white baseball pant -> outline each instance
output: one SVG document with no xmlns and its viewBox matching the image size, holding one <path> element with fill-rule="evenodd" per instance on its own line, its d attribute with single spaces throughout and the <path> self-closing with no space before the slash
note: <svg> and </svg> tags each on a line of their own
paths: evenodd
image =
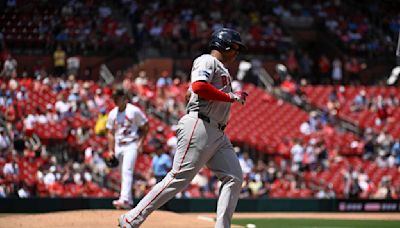
<svg viewBox="0 0 400 228">
<path fill-rule="evenodd" d="M 207 165 L 219 179 L 222 183 L 217 206 L 217 211 L 216 228 L 228 228 L 231 224 L 231 219 L 237 203 L 243 179 L 241 168 L 230 141 L 224 132 L 219 129 L 217 124 L 213 122 L 208 122 L 198 118 L 197 113 L 191 113 L 181 118 L 178 124 L 178 128 L 177 132 L 178 142 L 177 151 L 174 158 L 172 169 L 163 180 L 153 187 L 153 189 L 139 202 L 137 206 L 126 214 L 127 221 L 134 227 L 139 227 L 149 215 L 152 212 L 160 207 L 179 192 L 188 186 L 194 177 L 204 165 Z"/>
</svg>

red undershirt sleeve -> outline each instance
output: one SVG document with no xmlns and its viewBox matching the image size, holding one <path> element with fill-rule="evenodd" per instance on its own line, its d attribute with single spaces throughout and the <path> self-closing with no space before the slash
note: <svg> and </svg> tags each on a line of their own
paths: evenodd
<svg viewBox="0 0 400 228">
<path fill-rule="evenodd" d="M 220 101 L 225 102 L 233 102 L 233 101 L 228 94 L 219 90 L 213 86 L 209 83 L 204 81 L 197 81 L 193 83 L 192 84 L 192 91 L 197 94 L 197 95 L 203 99 L 208 100 Z"/>
</svg>

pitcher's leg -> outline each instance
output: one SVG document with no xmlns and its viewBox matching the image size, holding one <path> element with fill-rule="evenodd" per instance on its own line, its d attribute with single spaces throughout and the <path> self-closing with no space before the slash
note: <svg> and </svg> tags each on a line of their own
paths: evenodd
<svg viewBox="0 0 400 228">
<path fill-rule="evenodd" d="M 229 228 L 231 225 L 231 219 L 236 207 L 240 192 L 243 180 L 243 176 L 241 168 L 238 160 L 234 151 L 232 147 L 229 142 L 226 147 L 223 148 L 215 154 L 207 164 L 208 167 L 215 173 L 218 178 L 222 182 L 219 199 L 218 198 L 217 211 L 216 228 Z"/>
<path fill-rule="evenodd" d="M 132 145 L 129 145 L 124 148 L 124 154 L 123 158 L 121 174 L 122 178 L 121 185 L 121 194 L 120 199 L 128 202 L 133 205 L 132 194 L 132 186 L 134 170 L 136 160 L 137 156 L 137 147 L 135 143 L 132 143 Z"/>
</svg>

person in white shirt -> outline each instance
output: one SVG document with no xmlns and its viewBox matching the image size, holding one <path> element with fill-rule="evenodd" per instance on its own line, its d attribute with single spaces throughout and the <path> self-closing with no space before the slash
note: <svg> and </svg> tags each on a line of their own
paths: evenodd
<svg viewBox="0 0 400 228">
<path fill-rule="evenodd" d="M 299 170 L 301 167 L 303 161 L 304 155 L 304 149 L 302 145 L 301 146 L 301 141 L 298 139 L 296 139 L 290 151 L 292 156 L 292 171 L 295 172 L 299 171 Z"/>
<path fill-rule="evenodd" d="M 63 118 L 69 114 L 71 110 L 71 106 L 69 102 L 67 101 L 67 97 L 63 94 L 61 94 L 59 99 L 55 104 L 55 108 L 56 110 L 59 114 L 61 118 Z"/>
<path fill-rule="evenodd" d="M 2 76 L 6 78 L 9 78 L 16 75 L 17 65 L 17 61 L 10 55 L 8 55 L 6 60 L 5 60 L 2 72 L 1 71 L 0 76 Z"/>
<path fill-rule="evenodd" d="M 306 121 L 304 121 L 300 126 L 300 132 L 305 135 L 310 135 L 312 133 L 310 124 L 308 120 Z"/>
<path fill-rule="evenodd" d="M 131 209 L 133 206 L 132 191 L 133 175 L 136 159 L 138 154 L 142 149 L 149 127 L 148 120 L 143 112 L 137 107 L 129 103 L 129 95 L 122 90 L 116 90 L 113 95 L 113 98 L 116 105 L 109 113 L 106 127 L 108 131 L 107 135 L 108 139 L 108 148 L 110 153 L 113 154 L 122 161 L 121 174 L 122 178 L 121 185 L 121 190 L 119 199 L 113 201 L 113 205 L 118 209 Z"/>
<path fill-rule="evenodd" d="M 248 152 L 244 152 L 242 156 L 240 157 L 239 158 L 239 162 L 243 172 L 243 174 L 249 174 L 252 170 L 254 166 L 254 164 L 251 158 L 249 158 L 249 156 Z"/>
<path fill-rule="evenodd" d="M 10 138 L 3 127 L 0 127 L 0 155 L 5 152 L 9 150 L 11 145 L 11 141 Z"/>
</svg>

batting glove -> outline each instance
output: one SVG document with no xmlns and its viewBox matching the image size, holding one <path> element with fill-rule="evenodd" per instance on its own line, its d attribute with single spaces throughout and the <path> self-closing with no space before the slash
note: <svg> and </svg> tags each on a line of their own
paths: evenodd
<svg viewBox="0 0 400 228">
<path fill-rule="evenodd" d="M 246 100 L 246 98 L 248 95 L 246 92 L 242 91 L 238 91 L 236 92 L 230 92 L 229 95 L 234 102 L 240 102 L 243 106 Z"/>
</svg>

